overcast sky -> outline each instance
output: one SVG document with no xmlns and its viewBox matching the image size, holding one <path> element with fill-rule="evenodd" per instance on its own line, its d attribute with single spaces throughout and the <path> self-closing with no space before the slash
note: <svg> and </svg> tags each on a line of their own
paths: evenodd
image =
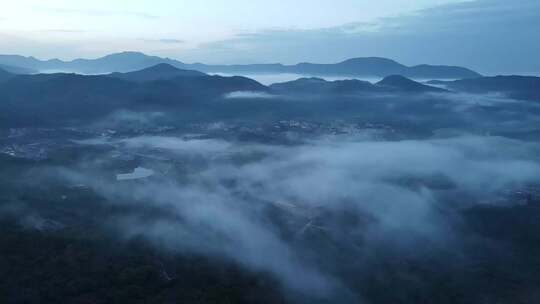
<svg viewBox="0 0 540 304">
<path fill-rule="evenodd" d="M 4 2 L 0 11 L 0 53 L 52 58 L 71 59 L 79 57 L 98 57 L 109 53 L 127 50 L 142 51 L 154 55 L 167 56 L 187 62 L 226 63 L 280 62 L 293 63 L 304 61 L 323 62 L 336 62 L 350 57 L 369 56 L 389 57 L 407 64 L 427 63 L 464 65 L 487 73 L 540 72 L 540 0 L 534 0 L 314 0 L 276 1 L 254 0 L 99 0 L 87 1 L 65 0 L 18 0 Z"/>
</svg>

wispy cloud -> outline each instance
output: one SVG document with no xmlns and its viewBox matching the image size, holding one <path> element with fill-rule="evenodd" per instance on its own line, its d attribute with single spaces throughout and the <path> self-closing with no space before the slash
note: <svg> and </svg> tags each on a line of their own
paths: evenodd
<svg viewBox="0 0 540 304">
<path fill-rule="evenodd" d="M 456 248 L 451 242 L 455 232 L 448 229 L 449 221 L 440 207 L 460 204 L 463 197 L 470 198 L 471 202 L 492 201 L 503 190 L 513 186 L 538 181 L 539 162 L 536 156 L 540 145 L 497 137 L 464 136 L 424 140 L 382 141 L 364 136 L 345 138 L 339 136 L 312 140 L 307 144 L 296 146 L 279 146 L 241 143 L 219 139 L 188 139 L 176 137 L 144 136 L 108 142 L 128 154 L 155 150 L 171 158 L 196 156 L 211 166 L 182 177 L 182 182 L 178 183 L 174 174 L 160 176 L 137 185 L 125 184 L 111 184 L 99 174 L 59 168 L 58 173 L 71 184 L 86 184 L 112 203 L 130 205 L 134 202 L 144 202 L 145 206 L 167 212 L 148 220 L 148 209 L 126 213 L 114 219 L 110 226 L 123 237 L 143 237 L 172 251 L 200 254 L 233 260 L 248 268 L 273 274 L 288 287 L 299 292 L 323 297 L 332 293 L 341 294 L 340 278 L 335 275 L 340 263 L 326 262 L 322 268 L 317 261 L 328 260 L 328 254 L 334 254 L 334 248 L 347 248 L 352 257 L 364 256 L 366 252 L 382 244 L 388 251 L 397 252 L 411 247 L 419 257 L 429 251 L 429 246 L 418 249 L 415 241 Z M 330 247 L 321 241 L 313 245 L 302 241 L 304 232 L 318 234 L 313 221 L 319 222 Z M 255 155 L 257 160 L 237 163 L 232 159 L 250 159 Z M 349 246 L 354 240 L 362 240 L 362 246 Z M 347 219 L 356 219 L 343 222 L 342 214 L 347 214 Z M 360 260 L 354 259 L 357 268 Z"/>
<path fill-rule="evenodd" d="M 170 38 L 154 39 L 142 38 L 141 41 L 148 42 L 160 43 L 167 44 L 182 44 L 186 43 L 186 41 L 181 39 Z"/>
<path fill-rule="evenodd" d="M 335 27 L 315 29 L 272 29 L 260 30 L 249 33 L 242 32 L 230 39 L 203 44 L 197 49 L 183 53 L 184 60 L 199 61 L 205 58 L 209 61 L 235 63 L 250 63 L 263 61 L 270 62 L 296 63 L 304 61 L 325 62 L 334 62 L 352 57 L 369 56 L 379 56 L 392 58 L 409 65 L 423 63 L 460 65 L 469 67 L 485 73 L 514 73 L 540 71 L 540 65 L 533 59 L 540 50 L 540 43 L 538 39 L 532 39 L 540 29 L 540 2 L 536 0 L 518 0 L 510 2 L 503 0 L 477 0 L 439 6 L 396 17 L 383 18 L 371 23 L 351 23 Z"/>
<path fill-rule="evenodd" d="M 236 92 L 232 92 L 225 95 L 225 99 L 270 99 L 277 98 L 277 96 L 269 94 L 265 92 L 247 91 L 234 91 Z"/>
<path fill-rule="evenodd" d="M 178 44 L 185 43 L 185 41 L 180 39 L 159 39 L 158 41 L 162 43 Z"/>
<path fill-rule="evenodd" d="M 42 29 L 44 30 L 39 30 L 39 32 L 46 33 L 50 33 L 67 34 L 77 34 L 89 32 L 85 30 L 71 29 Z"/>
<path fill-rule="evenodd" d="M 78 9 L 56 8 L 45 7 L 40 10 L 62 14 L 71 14 L 91 16 L 100 17 L 121 16 L 128 17 L 134 17 L 146 19 L 155 19 L 159 18 L 159 16 L 137 11 L 119 10 L 111 10 L 89 9 Z"/>
</svg>

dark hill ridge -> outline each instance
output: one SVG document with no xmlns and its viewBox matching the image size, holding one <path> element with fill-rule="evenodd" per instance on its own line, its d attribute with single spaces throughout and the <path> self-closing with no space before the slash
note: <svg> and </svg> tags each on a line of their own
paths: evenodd
<svg viewBox="0 0 540 304">
<path fill-rule="evenodd" d="M 354 58 L 333 64 L 299 63 L 295 65 L 271 64 L 225 65 L 187 64 L 173 59 L 147 55 L 137 52 L 122 52 L 95 59 L 78 59 L 71 61 L 62 61 L 57 59 L 42 61 L 32 57 L 28 57 L 9 55 L 0 55 L 0 64 L 5 64 L 42 71 L 51 70 L 58 70 L 94 74 L 99 74 L 117 72 L 129 72 L 144 69 L 161 63 L 165 63 L 181 69 L 206 72 L 238 74 L 261 73 L 291 73 L 318 76 L 349 76 L 354 77 L 367 76 L 384 77 L 397 74 L 412 78 L 435 79 L 453 79 L 472 78 L 482 76 L 468 68 L 450 66 L 421 65 L 409 67 L 389 59 L 377 57 Z"/>
<path fill-rule="evenodd" d="M 85 76 L 73 74 L 43 74 L 39 75 L 32 75 L 16 76 L 0 84 L 0 112 L 6 116 L 6 120 L 16 119 L 32 123 L 36 122 L 88 118 L 97 117 L 114 109 L 118 109 L 127 105 L 130 99 L 130 94 L 135 88 L 135 84 L 119 79 L 113 79 L 102 76 Z"/>
<path fill-rule="evenodd" d="M 137 110 L 149 108 L 174 111 L 180 108 L 201 107 L 217 98 L 234 91 L 267 91 L 268 88 L 251 79 L 243 77 L 228 77 L 203 75 L 194 78 L 190 70 L 187 77 L 185 71 L 177 70 L 182 76 L 177 76 L 167 79 L 136 82 L 105 75 L 95 75 L 91 76 L 61 73 L 52 74 L 16 75 L 0 83 L 0 124 L 31 123 L 41 123 L 45 124 L 60 121 L 91 120 L 121 109 Z M 150 69 L 150 71 L 168 71 L 168 77 L 173 69 L 161 65 Z M 156 74 L 150 74 L 156 78 L 161 78 Z"/>
<path fill-rule="evenodd" d="M 444 93 L 449 91 L 420 83 L 399 75 L 388 76 L 376 84 L 359 80 L 347 80 L 329 81 L 319 78 L 301 78 L 294 81 L 274 84 L 267 87 L 249 78 L 237 76 L 233 77 L 213 76 L 196 71 L 182 70 L 167 64 L 159 64 L 136 72 L 89 76 L 63 73 L 26 75 L 16 75 L 0 70 L 0 111 L 0 123 L 27 122 L 41 122 L 81 120 L 91 120 L 121 109 L 135 110 L 148 109 L 163 111 L 180 111 L 198 108 L 202 111 L 215 101 L 232 92 L 241 91 L 266 92 L 282 95 L 331 96 L 363 94 L 407 94 Z M 484 77 L 455 81 L 434 81 L 430 84 L 443 84 L 453 91 L 477 93 L 502 92 L 514 98 L 540 100 L 540 77 L 502 76 L 498 77 Z"/>
<path fill-rule="evenodd" d="M 358 80 L 345 80 L 329 81 L 319 78 L 311 77 L 313 78 L 302 78 L 292 81 L 273 84 L 270 86 L 271 90 L 277 93 L 282 94 L 318 95 L 321 94 L 341 94 L 360 93 L 364 92 L 369 93 L 382 91 L 380 89 L 369 82 Z"/>
<path fill-rule="evenodd" d="M 178 77 L 196 77 L 207 76 L 207 74 L 198 71 L 192 70 L 183 70 L 175 67 L 169 64 L 163 63 L 157 65 L 137 71 L 133 72 L 121 73 L 113 73 L 108 76 L 130 81 L 137 82 L 144 82 L 160 80 L 165 80 L 172 79 Z"/>
<path fill-rule="evenodd" d="M 540 77 L 528 76 L 514 76 L 477 77 L 479 78 L 466 79 L 453 81 L 431 81 L 427 84 L 443 85 L 450 89 L 463 92 L 484 94 L 489 93 L 502 93 L 512 98 L 528 100 L 540 101 Z"/>
<path fill-rule="evenodd" d="M 146 82 L 140 84 L 135 92 L 135 96 L 140 104 L 165 106 L 172 109 L 179 106 L 193 106 L 202 105 L 231 92 L 242 91 L 264 92 L 269 90 L 267 87 L 251 79 L 238 76 L 231 77 L 215 76 L 206 75 L 198 77 L 178 77 L 171 79 Z"/>
<path fill-rule="evenodd" d="M 375 84 L 366 81 L 356 80 L 348 80 L 328 81 L 318 78 L 301 78 L 297 80 L 288 82 L 274 84 L 269 87 L 276 93 L 311 95 L 330 94 L 338 94 L 375 93 L 390 93 L 394 92 L 403 93 L 410 93 L 449 92 L 446 90 L 422 84 L 414 81 L 402 76 L 394 75 L 385 78 L 381 81 Z"/>
<path fill-rule="evenodd" d="M 443 89 L 434 87 L 420 83 L 399 75 L 393 75 L 385 78 L 376 84 L 378 86 L 400 91 L 403 92 L 446 92 L 448 91 Z"/>
</svg>

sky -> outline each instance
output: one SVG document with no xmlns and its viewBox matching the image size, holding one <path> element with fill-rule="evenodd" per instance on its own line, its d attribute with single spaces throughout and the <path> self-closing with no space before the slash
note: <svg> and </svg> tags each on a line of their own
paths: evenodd
<svg viewBox="0 0 540 304">
<path fill-rule="evenodd" d="M 267 63 L 271 62 L 294 63 L 306 61 L 317 62 L 337 62 L 351 57 L 372 56 L 388 57 L 409 65 L 422 63 L 463 65 L 485 72 L 540 72 L 540 62 L 536 55 L 540 52 L 540 0 L 333 0 L 266 1 L 262 0 L 113 0 L 76 1 L 72 0 L 0 0 L 2 7 L 0 14 L 0 54 L 19 54 L 43 59 L 56 58 L 67 60 L 81 57 L 93 58 L 120 51 L 141 51 L 152 55 L 165 56 L 188 62 L 221 63 Z"/>
</svg>

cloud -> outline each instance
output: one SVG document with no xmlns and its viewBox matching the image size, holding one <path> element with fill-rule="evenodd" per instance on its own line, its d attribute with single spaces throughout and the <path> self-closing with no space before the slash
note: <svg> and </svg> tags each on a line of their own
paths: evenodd
<svg viewBox="0 0 540 304">
<path fill-rule="evenodd" d="M 89 32 L 85 30 L 67 29 L 43 29 L 45 30 L 40 30 L 40 32 L 47 33 L 52 33 L 69 34 L 78 34 L 85 33 Z"/>
<path fill-rule="evenodd" d="M 237 91 L 235 92 L 228 93 L 223 97 L 226 99 L 270 99 L 277 98 L 277 96 L 264 92 L 243 91 Z"/>
<path fill-rule="evenodd" d="M 231 144 L 225 141 L 219 140 L 197 139 L 187 139 L 172 137 L 162 137 L 145 136 L 141 137 L 138 137 L 122 140 L 121 143 L 126 145 L 128 149 L 135 148 L 145 148 L 162 149 L 181 154 L 198 154 L 202 155 L 213 154 L 224 152 L 231 148 Z"/>
<path fill-rule="evenodd" d="M 35 56 L 41 58 L 50 58 L 50 54 L 55 54 L 60 57 L 68 53 L 72 54 L 80 52 L 80 47 L 79 43 L 66 41 L 58 44 L 54 43 L 45 42 L 33 39 L 29 39 L 18 35 L 7 34 L 0 32 L 0 47 L 4 54 L 13 54 L 31 56 Z"/>
<path fill-rule="evenodd" d="M 461 65 L 489 73 L 528 72 L 540 72 L 540 64 L 535 58 L 540 49 L 539 39 L 532 39 L 540 30 L 540 2 L 533 0 L 521 0 L 510 2 L 502 0 L 478 0 L 444 5 L 420 11 L 413 14 L 390 18 L 385 18 L 373 23 L 352 23 L 337 27 L 309 30 L 265 30 L 249 33 L 242 33 L 231 39 L 203 44 L 197 49 L 183 53 L 184 58 L 199 60 L 207 58 L 211 61 L 242 62 L 251 63 L 259 61 L 293 63 L 308 61 L 317 62 L 336 62 L 347 58 L 363 56 L 382 56 L 392 58 L 411 65 L 424 63 Z"/>
<path fill-rule="evenodd" d="M 33 46 L 9 46 L 4 48 L 13 52 L 42 56 L 34 52 L 46 54 L 46 57 L 57 57 L 59 51 L 69 50 L 69 58 L 84 56 L 98 56 L 108 52 L 116 52 L 126 49 L 138 49 L 149 52 L 157 52 L 172 57 L 178 57 L 187 62 L 224 63 L 246 63 L 279 62 L 291 64 L 301 62 L 336 62 L 349 58 L 363 56 L 379 56 L 392 58 L 408 65 L 427 63 L 432 64 L 445 64 L 466 66 L 485 74 L 529 73 L 534 74 L 540 73 L 540 63 L 535 59 L 540 50 L 538 39 L 532 39 L 540 29 L 540 2 L 533 0 L 519 0 L 511 2 L 500 0 L 475 0 L 437 6 L 406 15 L 382 19 L 372 22 L 354 22 L 334 27 L 314 29 L 262 29 L 247 33 L 243 31 L 230 39 L 202 43 L 194 48 L 191 42 L 183 44 L 181 49 L 174 48 L 184 40 L 171 37 L 149 39 L 145 41 L 167 45 L 168 51 L 155 44 L 146 45 L 139 40 L 135 43 L 129 39 L 97 39 L 85 44 L 68 45 L 64 42 L 54 41 L 44 41 Z M 40 8 L 50 13 L 118 17 L 124 16 L 148 19 L 155 19 L 161 17 L 137 11 L 83 10 L 56 8 Z"/>
<path fill-rule="evenodd" d="M 180 44 L 185 43 L 185 41 L 180 39 L 159 39 L 158 41 L 162 43 L 171 44 Z"/>
<path fill-rule="evenodd" d="M 290 290 L 311 297 L 332 297 L 350 292 L 338 274 L 343 265 L 332 262 L 339 257 L 333 247 L 356 258 L 346 267 L 357 267 L 361 260 L 369 264 L 369 253 L 375 246 L 384 246 L 388 252 L 414 252 L 421 257 L 424 250 L 413 245 L 420 239 L 427 249 L 433 244 L 459 250 L 451 240 L 456 232 L 449 229 L 449 219 L 439 211 L 480 203 L 497 201 L 503 190 L 516 189 L 529 183 L 540 182 L 540 163 L 537 157 L 540 145 L 500 137 L 462 136 L 440 139 L 390 141 L 361 136 L 315 138 L 303 144 L 292 146 L 282 146 L 242 143 L 220 139 L 189 139 L 180 137 L 142 136 L 108 141 L 123 155 L 167 156 L 167 163 L 174 169 L 156 170 L 155 176 L 134 186 L 128 183 L 112 183 L 95 171 L 60 169 L 61 176 L 73 184 L 87 184 L 112 204 L 141 208 L 106 219 L 108 227 L 124 238 L 143 237 L 160 247 L 179 253 L 192 253 L 230 259 L 250 269 L 273 274 Z M 149 216 L 148 207 L 163 211 Z M 177 170 L 174 164 L 182 164 Z"/>
<path fill-rule="evenodd" d="M 135 11 L 121 10 L 111 10 L 89 9 L 76 9 L 62 8 L 42 7 L 41 10 L 43 10 L 60 14 L 67 14 L 82 15 L 96 17 L 117 17 L 121 16 L 126 17 L 133 17 L 145 19 L 157 19 L 160 17 L 158 16 L 142 12 Z"/>
<path fill-rule="evenodd" d="M 158 39 L 154 39 L 142 38 L 141 41 L 157 43 L 170 44 L 183 44 L 187 42 L 185 40 L 169 38 Z"/>
</svg>

